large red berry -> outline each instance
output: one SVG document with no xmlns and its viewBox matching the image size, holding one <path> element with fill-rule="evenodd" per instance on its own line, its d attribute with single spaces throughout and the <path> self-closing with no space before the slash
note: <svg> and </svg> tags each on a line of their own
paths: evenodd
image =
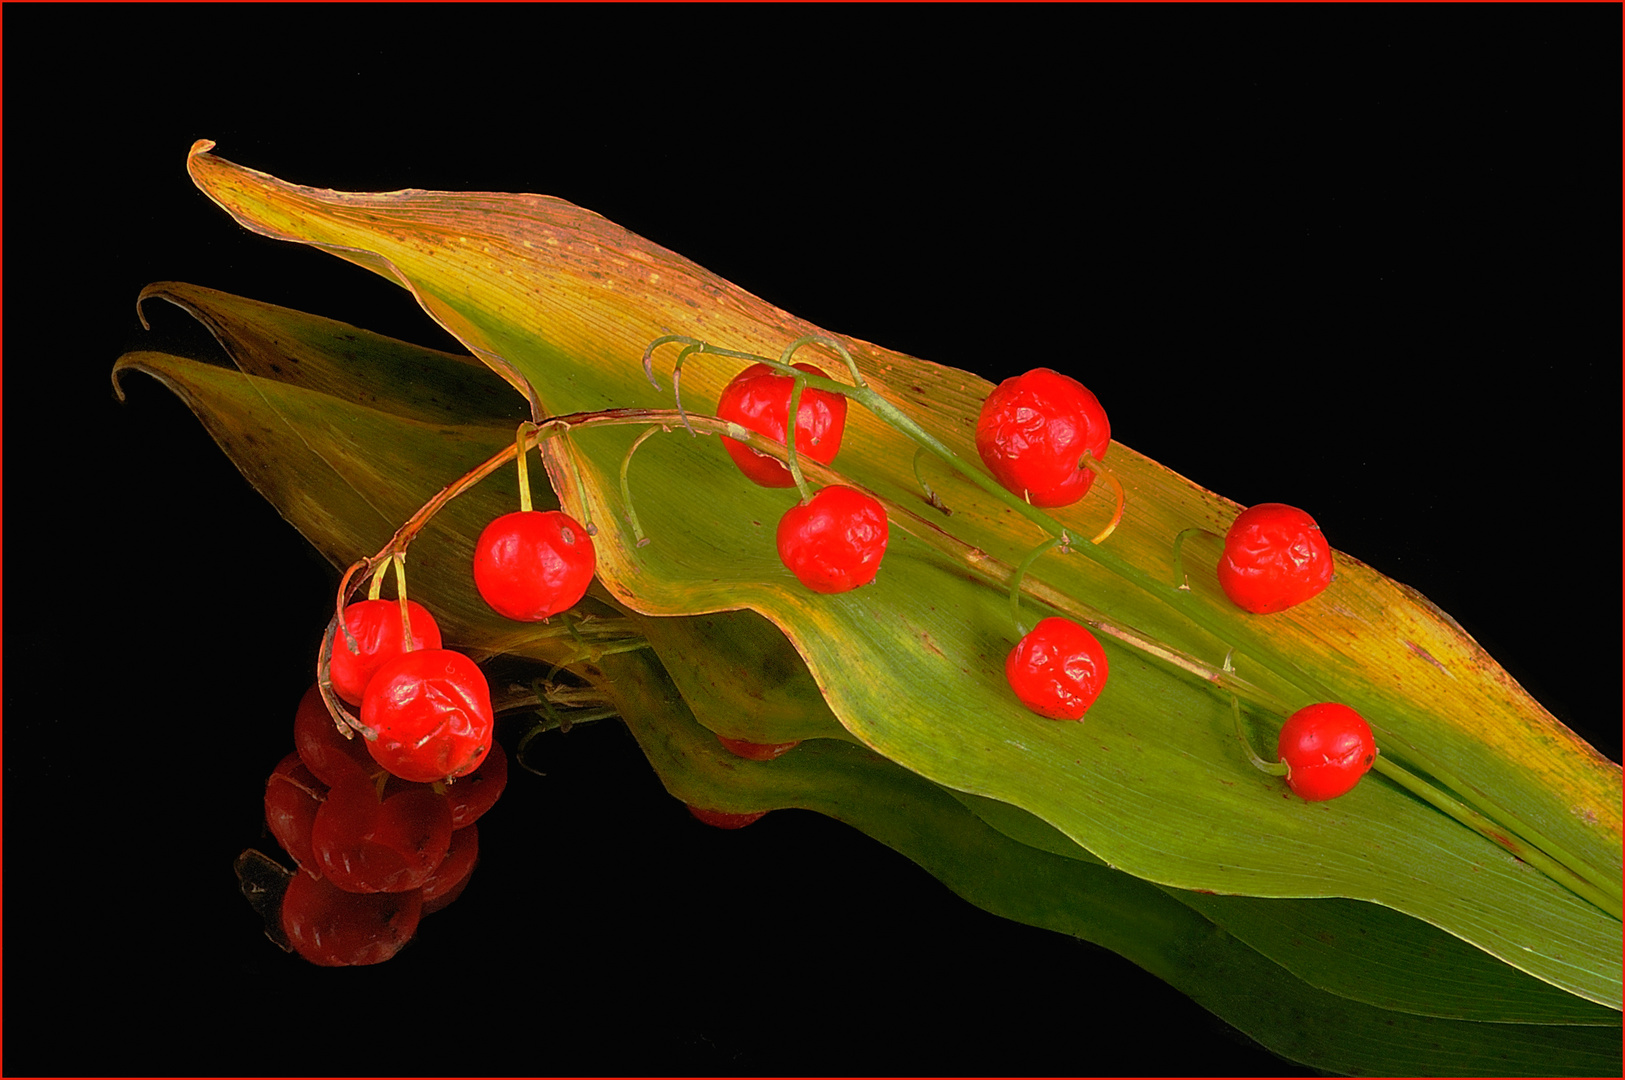
<svg viewBox="0 0 1625 1080">
<path fill-rule="evenodd" d="M 1351 790 L 1372 766 L 1377 752 L 1372 732 L 1367 722 L 1353 708 L 1337 703 L 1321 703 L 1308 706 L 1295 712 L 1282 727 L 1278 743 L 1278 757 L 1289 766 L 1287 782 L 1293 791 L 1309 802 L 1335 798 Z"/>
<path fill-rule="evenodd" d="M 1081 500 L 1091 487 L 1095 471 L 1079 467 L 1085 451 L 1100 461 L 1111 443 L 1108 417 L 1095 396 L 1075 379 L 1041 367 L 1003 381 L 984 401 L 976 427 L 976 444 L 982 460 L 1002 486 L 1039 507 L 1062 507 Z"/>
<path fill-rule="evenodd" d="M 1107 658 L 1098 640 L 1081 624 L 1059 617 L 1046 617 L 1022 638 L 1007 657 L 1006 670 L 1007 680 L 1018 698 L 1030 710 L 1048 718 L 1062 720 L 1080 720 L 1102 691 L 1108 676 Z"/>
<path fill-rule="evenodd" d="M 782 561 L 808 589 L 821 593 L 843 593 L 874 580 L 890 537 L 886 512 L 878 501 L 850 487 L 834 484 L 817 491 L 810 499 L 791 508 L 782 517 L 776 530 L 777 547 Z"/>
<path fill-rule="evenodd" d="M 494 718 L 488 684 L 482 672 L 470 658 L 451 650 L 419 650 L 403 655 L 382 668 L 369 686 L 361 713 L 362 722 L 378 734 L 367 745 L 373 759 L 394 775 L 406 780 L 428 782 L 466 775 L 479 767 L 493 743 Z"/>
<path fill-rule="evenodd" d="M 300 873 L 292 876 L 282 899 L 280 921 L 289 944 L 306 960 L 322 966 L 368 965 L 382 962 L 394 956 L 415 934 L 423 909 L 420 892 L 358 894 L 341 891 L 329 882 Z"/>
<path fill-rule="evenodd" d="M 759 362 L 745 369 L 724 388 L 717 407 L 717 415 L 782 444 L 786 438 L 786 423 L 794 380 Z M 828 465 L 838 453 L 844 429 L 848 401 L 844 395 L 805 387 L 799 401 L 796 424 L 796 452 Z M 781 462 L 724 436 L 721 443 L 747 478 L 764 487 L 794 487 L 793 476 Z M 795 364 L 794 368 L 823 378 L 825 372 L 810 364 Z"/>
<path fill-rule="evenodd" d="M 1334 568 L 1331 550 L 1314 518 L 1300 509 L 1280 503 L 1264 503 L 1243 511 L 1235 520 L 1227 533 L 1217 569 L 1218 581 L 1228 597 L 1239 606 L 1255 614 L 1275 613 L 1307 601 L 1325 589 L 1331 580 Z"/>
<path fill-rule="evenodd" d="M 376 788 L 367 781 L 347 781 L 329 790 L 312 823 L 311 846 L 320 873 L 337 887 L 350 892 L 401 892 L 421 888 L 446 856 L 453 835 L 451 810 L 446 798 L 427 787 L 410 787 L 380 799 Z"/>
<path fill-rule="evenodd" d="M 591 537 L 580 523 L 561 511 L 528 511 L 509 513 L 489 523 L 478 538 L 473 563 L 473 578 L 482 597 L 500 615 L 518 621 L 542 621 L 581 602 L 595 572 L 595 549 Z"/>
<path fill-rule="evenodd" d="M 345 607 L 344 620 L 359 648 L 359 653 L 352 653 L 341 630 L 335 625 L 330 664 L 330 679 L 333 690 L 343 700 L 353 706 L 362 704 L 367 683 L 381 666 L 407 650 L 403 642 L 399 600 L 366 600 Z M 408 600 L 408 607 L 415 648 L 437 649 L 442 646 L 441 632 L 431 614 L 417 602 Z"/>
</svg>

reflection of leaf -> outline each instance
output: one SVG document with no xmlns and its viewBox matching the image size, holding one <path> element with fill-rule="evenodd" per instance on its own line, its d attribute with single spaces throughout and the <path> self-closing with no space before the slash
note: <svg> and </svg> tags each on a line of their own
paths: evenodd
<svg viewBox="0 0 1625 1080">
<path fill-rule="evenodd" d="M 1115 866 L 1170 886 L 1277 896 L 1343 896 L 1374 901 L 1431 921 L 1541 978 L 1611 1006 L 1620 1003 L 1620 923 L 1492 844 L 1376 776 L 1333 804 L 1303 805 L 1249 767 L 1231 730 L 1227 700 L 1202 681 L 1106 639 L 1114 679 L 1084 726 L 1041 722 L 1010 700 L 999 669 L 1012 640 L 999 586 L 1015 558 L 1038 538 L 1012 512 L 951 475 L 931 479 L 955 514 L 947 526 L 968 548 L 944 546 L 914 486 L 912 444 L 868 414 L 855 410 L 838 467 L 896 504 L 893 544 L 877 583 L 852 595 L 812 597 L 778 565 L 769 534 L 787 498 L 747 484 L 709 441 L 670 435 L 643 449 L 631 470 L 640 515 L 655 544 L 634 546 L 620 506 L 618 467 L 634 433 L 617 427 L 549 442 L 550 468 L 580 468 L 589 507 L 567 503 L 601 523 L 600 581 L 620 603 L 652 615 L 753 608 L 789 636 L 840 723 L 863 743 L 936 783 L 1020 805 Z M 595 215 L 550 197 L 408 191 L 368 196 L 297 187 L 217 158 L 200 142 L 188 162 L 197 185 L 253 231 L 314 245 L 407 286 L 429 314 L 524 395 L 554 414 L 659 403 L 635 362 L 658 335 L 684 332 L 728 348 L 773 354 L 812 327 Z M 1418 596 L 1344 555 L 1336 583 L 1316 600 L 1270 619 L 1250 619 L 1226 607 L 1201 569 L 1214 554 L 1192 543 L 1193 599 L 1219 638 L 1146 590 L 1079 555 L 1045 559 L 1036 593 L 1063 610 L 1133 631 L 1214 666 L 1233 644 L 1253 705 L 1298 706 L 1315 685 L 1371 718 L 1389 757 L 1438 772 L 1447 761 L 1462 793 L 1482 800 L 1600 882 L 1621 876 L 1620 773 L 1545 712 L 1455 625 Z M 1116 558 L 1157 580 L 1168 577 L 1171 537 L 1189 525 L 1222 530 L 1235 507 L 1119 444 L 1110 459 L 1128 491 L 1129 515 L 1107 547 Z M 851 347 L 869 382 L 962 455 L 984 381 L 857 341 Z M 712 401 L 732 367 L 692 363 L 683 381 L 691 406 Z M 1057 515 L 1082 536 L 1103 517 L 1101 495 Z"/>
<path fill-rule="evenodd" d="M 688 618 L 645 618 L 588 602 L 595 619 L 565 626 L 516 628 L 485 613 L 455 558 L 470 531 L 413 546 L 413 590 L 437 611 L 459 612 L 448 637 L 464 647 L 510 652 L 573 667 L 619 701 L 646 752 L 675 796 L 727 809 L 805 806 L 848 822 L 914 859 L 975 903 L 1009 917 L 1083 936 L 1122 952 L 1276 1050 L 1330 1068 L 1400 1072 L 1505 1071 L 1538 1053 L 1544 1072 L 1599 1072 L 1596 1032 L 1565 1032 L 1559 1052 L 1550 1033 L 1527 1030 L 1525 1024 L 1617 1025 L 1617 1014 L 1539 983 L 1438 931 L 1375 905 L 1335 900 L 1281 901 L 1157 889 L 1114 871 L 1044 822 L 1004 802 L 945 791 L 879 759 L 839 726 L 793 648 L 771 624 L 749 610 Z M 288 519 L 338 564 L 376 548 L 388 531 L 355 490 L 386 475 L 395 479 L 386 513 L 408 513 L 460 466 L 464 443 L 503 445 L 512 419 L 466 410 L 460 427 L 421 423 L 437 395 L 368 386 L 384 372 L 409 370 L 417 384 L 440 387 L 467 378 L 475 395 L 490 376 L 458 359 L 308 316 L 189 286 L 167 284 L 146 292 L 176 300 L 217 329 L 224 347 L 251 376 L 178 358 L 138 353 L 122 358 L 114 371 L 143 370 L 163 379 L 191 405 L 229 454 Z M 436 522 L 451 531 L 475 529 L 514 498 L 495 477 L 456 501 Z M 705 730 L 762 741 L 811 740 L 770 766 L 745 762 L 722 752 Z M 1304 1042 L 1300 1020 L 1334 1013 L 1342 1018 L 1330 1032 Z M 613 650 L 647 638 L 666 670 Z M 1460 1023 L 1440 1024 L 1395 1012 L 1504 1022 L 1486 1030 Z M 455 430 L 453 460 L 439 458 Z M 1425 971 L 1405 959 L 1426 957 Z M 357 375 L 357 356 L 371 358 Z"/>
</svg>

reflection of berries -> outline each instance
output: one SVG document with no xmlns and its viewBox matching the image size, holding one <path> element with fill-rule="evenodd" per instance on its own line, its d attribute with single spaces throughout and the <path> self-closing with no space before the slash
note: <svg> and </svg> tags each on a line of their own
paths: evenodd
<svg viewBox="0 0 1625 1080">
<path fill-rule="evenodd" d="M 311 845 L 321 873 L 337 887 L 350 892 L 399 892 L 420 889 L 448 852 L 452 836 L 451 810 L 446 798 L 425 786 L 411 785 L 382 799 L 370 783 L 349 781 L 330 789 L 312 824 Z"/>
<path fill-rule="evenodd" d="M 488 755 L 480 766 L 448 787 L 446 793 L 452 812 L 453 828 L 459 831 L 471 825 L 494 805 L 505 789 L 508 777 L 508 760 L 500 743 L 493 742 Z"/>
<path fill-rule="evenodd" d="M 722 746 L 737 756 L 756 761 L 769 761 L 778 757 L 799 745 L 799 740 L 780 744 L 762 744 L 741 740 L 731 739 L 718 735 L 717 739 Z"/>
<path fill-rule="evenodd" d="M 392 957 L 408 942 L 417 929 L 423 904 L 420 892 L 359 894 L 342 891 L 329 882 L 301 873 L 293 874 L 283 895 L 280 916 L 283 931 L 290 945 L 306 960 L 322 966 L 374 965 Z"/>
<path fill-rule="evenodd" d="M 718 403 L 716 415 L 782 444 L 786 443 L 786 423 L 794 380 L 759 362 L 743 370 L 724 388 Z M 838 453 L 844 431 L 847 407 L 845 395 L 804 387 L 798 406 L 796 425 L 796 453 L 828 465 Z M 794 487 L 795 480 L 783 463 L 724 436 L 721 441 L 727 452 L 746 477 L 763 487 Z M 821 377 L 826 373 L 812 364 L 794 364 L 795 369 Z"/>
<path fill-rule="evenodd" d="M 312 850 L 311 837 L 314 820 L 326 796 L 327 786 L 315 777 L 296 753 L 290 753 L 279 763 L 268 780 L 264 801 L 267 828 L 283 849 L 302 869 L 315 876 L 321 875 Z"/>
<path fill-rule="evenodd" d="M 694 818 L 709 825 L 724 829 L 739 829 L 753 823 L 766 815 L 767 811 L 748 813 L 733 813 L 688 805 L 687 809 Z"/>
<path fill-rule="evenodd" d="M 374 760 L 399 778 L 427 782 L 466 775 L 481 765 L 493 741 L 494 720 L 487 681 L 477 665 L 461 653 L 444 649 L 408 652 L 383 667 L 370 683 L 360 716 L 363 723 L 379 736 L 366 744 Z"/>
<path fill-rule="evenodd" d="M 403 641 L 399 601 L 389 600 L 366 600 L 345 607 L 344 620 L 360 650 L 359 654 L 351 653 L 342 631 L 335 625 L 330 664 L 330 679 L 333 690 L 341 699 L 353 706 L 360 705 L 364 699 L 365 688 L 380 667 L 406 650 Z M 439 649 L 442 644 L 441 633 L 432 615 L 415 601 L 407 601 L 415 649 Z"/>
<path fill-rule="evenodd" d="M 295 748 L 300 758 L 313 775 L 329 788 L 349 777 L 367 777 L 377 773 L 381 768 L 367 750 L 365 740 L 358 735 L 347 740 L 339 733 L 316 685 L 312 685 L 301 700 L 296 712 L 294 726 Z"/>
<path fill-rule="evenodd" d="M 425 882 L 421 890 L 424 914 L 431 914 L 443 909 L 459 897 L 469 881 L 478 858 L 478 827 L 471 824 L 454 832 L 449 850 L 441 863 Z"/>
<path fill-rule="evenodd" d="M 473 564 L 473 577 L 480 595 L 497 614 L 518 621 L 542 621 L 577 604 L 583 598 L 595 572 L 595 549 L 591 537 L 580 523 L 561 511 L 524 510 L 508 514 L 489 522 L 477 540 Z"/>
</svg>

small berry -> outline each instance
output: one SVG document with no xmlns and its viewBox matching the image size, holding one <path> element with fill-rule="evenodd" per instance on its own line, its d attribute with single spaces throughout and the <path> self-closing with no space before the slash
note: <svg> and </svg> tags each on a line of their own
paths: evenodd
<svg viewBox="0 0 1625 1080">
<path fill-rule="evenodd" d="M 727 738 L 719 735 L 717 739 L 722 746 L 735 755 L 752 761 L 769 761 L 777 758 L 800 744 L 799 740 L 780 744 L 763 744 Z"/>
<path fill-rule="evenodd" d="M 694 818 L 709 825 L 724 829 L 739 829 L 751 824 L 765 816 L 768 811 L 745 813 L 734 813 L 688 805 L 687 809 Z"/>
<path fill-rule="evenodd" d="M 408 652 L 387 665 L 374 677 L 362 706 L 361 720 L 379 736 L 366 744 L 375 761 L 396 776 L 406 780 L 428 782 L 466 775 L 479 767 L 493 744 L 494 719 L 487 680 L 476 664 L 463 654 L 444 649 Z"/>
<path fill-rule="evenodd" d="M 382 962 L 394 956 L 415 934 L 423 906 L 420 892 L 364 894 L 346 893 L 325 880 L 294 873 L 283 896 L 280 917 L 283 931 L 290 945 L 307 961 L 322 966 L 370 965 Z"/>
<path fill-rule="evenodd" d="M 480 595 L 493 610 L 507 618 L 527 622 L 542 621 L 581 602 L 595 571 L 595 547 L 584 526 L 562 511 L 527 511 L 509 513 L 490 522 L 478 537 L 473 563 L 473 576 Z"/>
<path fill-rule="evenodd" d="M 1006 661 L 1007 680 L 1018 698 L 1031 711 L 1051 719 L 1080 720 L 1102 691 L 1108 676 L 1107 658 L 1098 640 L 1081 624 L 1059 617 L 1049 617 L 1040 621 L 1012 650 Z"/>
<path fill-rule="evenodd" d="M 716 415 L 783 444 L 786 438 L 786 423 L 794 380 L 759 362 L 743 370 L 722 390 Z M 796 452 L 826 465 L 833 461 L 840 447 L 848 407 L 845 395 L 804 387 L 798 406 L 796 425 Z M 724 436 L 722 444 L 741 471 L 756 484 L 766 487 L 793 487 L 796 481 L 783 463 Z M 793 364 L 796 369 L 822 378 L 826 373 L 812 364 Z"/>
<path fill-rule="evenodd" d="M 1330 548 L 1314 519 L 1302 510 L 1280 503 L 1263 503 L 1244 510 L 1229 528 L 1217 569 L 1218 582 L 1231 601 L 1253 614 L 1275 613 L 1305 602 L 1323 591 L 1331 581 L 1334 567 Z"/>
<path fill-rule="evenodd" d="M 976 423 L 976 445 L 982 460 L 1002 486 L 1039 507 L 1063 507 L 1081 500 L 1091 487 L 1095 471 L 1079 466 L 1085 451 L 1098 461 L 1104 457 L 1110 444 L 1110 425 L 1097 397 L 1075 379 L 1041 367 L 1003 381 L 985 400 Z"/>
<path fill-rule="evenodd" d="M 359 653 L 351 653 L 342 631 L 335 625 L 330 664 L 330 681 L 334 692 L 349 705 L 358 706 L 363 700 L 367 684 L 380 667 L 406 650 L 403 641 L 399 602 L 395 600 L 366 600 L 345 607 L 344 620 L 359 648 Z M 408 608 L 415 648 L 439 649 L 442 645 L 441 633 L 433 617 L 421 604 L 408 600 Z"/>
<path fill-rule="evenodd" d="M 359 736 L 347 740 L 340 734 L 317 686 L 313 684 L 305 693 L 296 711 L 294 726 L 294 744 L 299 757 L 312 774 L 325 786 L 331 787 L 352 776 L 372 777 L 381 769 L 367 750 L 366 741 Z"/>
<path fill-rule="evenodd" d="M 782 561 L 807 588 L 825 594 L 843 593 L 871 582 L 878 571 L 890 534 L 885 510 L 878 501 L 848 486 L 832 485 L 817 491 L 810 499 L 787 510 L 777 526 L 777 547 Z"/>
<path fill-rule="evenodd" d="M 1296 794 L 1308 801 L 1321 801 L 1335 798 L 1351 790 L 1372 766 L 1377 752 L 1372 732 L 1367 722 L 1352 708 L 1338 703 L 1319 703 L 1298 710 L 1283 724 L 1278 743 L 1278 757 L 1288 765 L 1287 783 Z"/>
</svg>

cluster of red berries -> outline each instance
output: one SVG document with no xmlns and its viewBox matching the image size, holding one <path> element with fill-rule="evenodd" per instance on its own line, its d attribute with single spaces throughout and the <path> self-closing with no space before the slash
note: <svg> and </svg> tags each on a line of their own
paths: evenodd
<svg viewBox="0 0 1625 1080">
<path fill-rule="evenodd" d="M 338 732 L 315 685 L 301 699 L 294 721 L 294 749 L 269 776 L 264 801 L 267 828 L 297 865 L 281 901 L 280 926 L 289 945 L 306 960 L 322 966 L 364 965 L 387 961 L 413 937 L 421 917 L 445 908 L 463 892 L 478 859 L 479 841 L 475 821 L 493 806 L 507 784 L 507 759 L 500 746 L 493 743 L 479 765 L 452 784 L 411 782 L 393 775 L 376 761 L 364 739 L 344 739 Z"/>
<path fill-rule="evenodd" d="M 885 508 L 875 499 L 846 485 L 829 485 L 786 511 L 776 529 L 776 545 L 782 562 L 808 589 L 825 594 L 843 593 L 874 581 L 890 536 Z M 743 370 L 725 387 L 719 399 L 717 416 L 784 444 L 794 379 L 758 362 Z M 806 387 L 800 396 L 795 421 L 796 452 L 826 465 L 833 461 L 841 445 L 848 403 L 841 394 Z M 724 447 L 746 477 L 763 487 L 792 487 L 795 479 L 782 463 L 733 439 L 723 438 Z M 796 364 L 795 369 L 824 378 L 824 371 L 811 364 Z"/>
</svg>

